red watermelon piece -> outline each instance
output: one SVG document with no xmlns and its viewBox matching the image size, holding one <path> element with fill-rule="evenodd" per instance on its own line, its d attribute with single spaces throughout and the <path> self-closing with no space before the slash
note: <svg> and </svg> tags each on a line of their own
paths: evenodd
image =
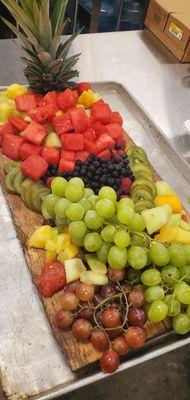
<svg viewBox="0 0 190 400">
<path fill-rule="evenodd" d="M 24 141 L 22 137 L 14 135 L 5 135 L 2 142 L 2 151 L 4 155 L 5 155 L 13 160 L 17 161 L 20 159 L 20 155 L 19 151 L 21 146 L 23 142 Z"/>
<path fill-rule="evenodd" d="M 92 142 L 86 139 L 84 139 L 84 150 L 88 151 L 90 153 L 96 153 L 96 147 L 95 143 Z"/>
<path fill-rule="evenodd" d="M 114 148 L 115 146 L 115 141 L 107 134 L 102 134 L 102 136 L 101 134 L 96 142 L 96 154 L 98 154 L 102 152 L 104 150 L 108 148 Z"/>
<path fill-rule="evenodd" d="M 15 131 L 11 125 L 11 124 L 7 122 L 7 123 L 4 124 L 0 126 L 0 137 L 2 138 L 7 135 L 14 135 Z"/>
<path fill-rule="evenodd" d="M 69 172 L 74 170 L 75 166 L 75 162 L 73 161 L 61 158 L 59 163 L 59 167 L 58 171 L 61 172 Z"/>
<path fill-rule="evenodd" d="M 83 133 L 84 138 L 87 140 L 92 141 L 90 142 L 95 142 L 96 138 L 96 134 L 94 130 L 91 128 L 88 129 L 84 132 Z"/>
<path fill-rule="evenodd" d="M 31 93 L 27 93 L 20 95 L 15 98 L 16 107 L 18 111 L 23 112 L 27 112 L 37 107 L 36 95 Z"/>
<path fill-rule="evenodd" d="M 22 144 L 21 144 L 19 152 L 21 160 L 23 160 L 27 159 L 30 155 L 35 154 L 41 155 L 40 154 L 42 150 L 42 146 L 38 146 L 30 143 L 24 143 Z"/>
<path fill-rule="evenodd" d="M 91 89 L 91 86 L 89 82 L 80 82 L 82 83 L 78 83 L 77 86 L 77 90 L 79 95 L 81 95 L 83 91 L 87 91 L 87 90 Z"/>
<path fill-rule="evenodd" d="M 84 149 L 84 139 L 82 134 L 75 133 L 67 134 L 67 133 L 61 135 L 61 140 L 63 147 L 63 149 L 70 150 L 79 151 Z"/>
<path fill-rule="evenodd" d="M 47 163 L 41 156 L 37 155 L 32 155 L 29 157 L 24 161 L 23 162 L 21 166 L 21 170 L 25 176 L 26 176 L 34 181 L 36 181 L 40 179 L 46 172 L 48 168 L 48 164 Z"/>
<path fill-rule="evenodd" d="M 44 147 L 42 151 L 41 155 L 46 162 L 51 165 L 58 165 L 60 157 L 60 153 L 59 149 L 51 147 Z"/>
<path fill-rule="evenodd" d="M 37 122 L 33 121 L 34 122 L 31 122 L 29 126 L 22 132 L 22 136 L 30 142 L 37 145 L 41 145 L 43 141 L 47 134 L 47 132 L 45 128 Z"/>
<path fill-rule="evenodd" d="M 65 111 L 76 106 L 76 104 L 77 100 L 76 95 L 71 89 L 68 88 L 62 92 L 58 93 L 57 96 L 57 101 L 60 108 Z"/>
<path fill-rule="evenodd" d="M 86 131 L 89 127 L 90 129 L 90 121 L 84 110 L 80 107 L 81 108 L 76 108 L 70 111 L 69 113 L 73 127 L 75 131 L 75 132 L 80 133 Z"/>
<path fill-rule="evenodd" d="M 119 112 L 112 112 L 111 115 L 111 123 L 117 123 L 122 126 L 123 124 L 123 120 Z"/>
<path fill-rule="evenodd" d="M 65 159 L 71 161 L 73 161 L 74 163 L 75 159 L 75 151 L 71 151 L 61 150 L 61 159 Z"/>
<path fill-rule="evenodd" d="M 98 102 L 94 104 L 93 105 L 91 109 L 91 121 L 96 122 L 94 121 L 98 121 L 105 125 L 109 124 L 111 120 L 111 116 L 112 112 L 110 106 L 106 103 L 102 103 Z"/>
<path fill-rule="evenodd" d="M 106 126 L 106 131 L 109 135 L 110 136 L 116 141 L 123 137 L 124 132 L 121 126 L 122 125 L 120 125 L 116 123 L 112 123 L 107 125 Z"/>
<path fill-rule="evenodd" d="M 86 161 L 87 157 L 88 159 L 89 153 L 90 152 L 84 151 L 80 151 L 76 152 L 76 162 L 77 160 Z"/>
<path fill-rule="evenodd" d="M 59 116 L 55 116 L 53 119 L 53 123 L 56 133 L 60 134 L 59 135 L 63 133 L 69 132 L 73 130 L 73 125 L 72 125 L 69 113 L 65 113 L 65 114 Z"/>
</svg>

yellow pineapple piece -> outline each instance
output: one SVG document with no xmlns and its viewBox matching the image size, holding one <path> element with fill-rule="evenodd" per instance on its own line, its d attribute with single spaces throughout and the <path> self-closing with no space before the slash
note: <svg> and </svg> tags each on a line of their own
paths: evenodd
<svg viewBox="0 0 190 400">
<path fill-rule="evenodd" d="M 79 105 L 83 105 L 86 109 L 89 109 L 97 100 L 96 101 L 94 97 L 94 93 L 91 89 L 83 91 L 81 95 L 80 95 L 78 99 L 78 103 Z"/>
<path fill-rule="evenodd" d="M 55 241 L 51 238 L 47 240 L 45 244 L 45 248 L 47 251 L 56 252 L 56 245 Z"/>
<path fill-rule="evenodd" d="M 62 233 L 58 235 L 56 241 L 56 249 L 57 253 L 59 253 L 65 249 L 66 247 L 70 245 L 71 241 L 70 235 L 67 233 Z"/>
<path fill-rule="evenodd" d="M 77 246 L 73 244 L 68 245 L 63 251 L 61 251 L 58 255 L 57 260 L 64 264 L 65 260 L 69 260 L 70 259 L 75 258 L 78 253 L 79 250 Z"/>
<path fill-rule="evenodd" d="M 14 110 L 12 113 L 12 116 L 17 117 L 21 117 L 22 115 L 18 110 Z M 29 116 L 29 118 L 30 118 L 30 117 Z"/>
<path fill-rule="evenodd" d="M 63 115 L 63 111 L 62 110 L 58 110 L 55 114 L 57 116 Z"/>
<path fill-rule="evenodd" d="M 52 261 L 56 260 L 57 255 L 56 251 L 52 251 L 48 250 L 46 253 L 46 255 L 45 260 L 48 261 Z"/>
<path fill-rule="evenodd" d="M 29 247 L 41 248 L 44 249 L 46 244 L 46 241 L 52 237 L 52 228 L 48 225 L 43 225 L 45 226 L 41 226 L 36 229 L 30 238 L 29 243 Z"/>
<path fill-rule="evenodd" d="M 8 97 L 11 99 L 15 99 L 18 96 L 23 94 L 27 92 L 29 90 L 25 87 L 27 86 L 20 85 L 16 83 L 14 83 L 8 87 L 6 92 Z"/>
<path fill-rule="evenodd" d="M 11 115 L 15 109 L 14 105 L 9 103 L 0 103 L 0 118 L 5 118 Z"/>
</svg>

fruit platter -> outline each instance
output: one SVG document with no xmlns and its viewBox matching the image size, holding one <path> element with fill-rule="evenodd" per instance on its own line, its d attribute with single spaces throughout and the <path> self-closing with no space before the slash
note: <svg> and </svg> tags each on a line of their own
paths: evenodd
<svg viewBox="0 0 190 400">
<path fill-rule="evenodd" d="M 118 369 L 119 363 L 128 358 L 133 351 L 143 348 L 146 342 L 167 331 L 173 331 L 180 335 L 187 335 L 190 331 L 190 218 L 178 194 L 153 168 L 144 149 L 134 143 L 123 127 L 123 120 L 120 110 L 113 109 L 93 87 L 90 82 L 70 81 L 79 74 L 73 68 L 79 56 L 66 57 L 76 35 L 71 36 L 62 46 L 59 33 L 63 31 L 64 3 L 57 1 L 56 12 L 51 20 L 51 30 L 55 36 L 47 35 L 47 25 L 43 27 L 42 16 L 46 12 L 45 20 L 50 22 L 46 1 L 40 1 L 35 12 L 41 22 L 41 36 L 37 38 L 37 24 L 29 18 L 31 11 L 25 4 L 12 6 L 12 2 L 6 1 L 6 5 L 26 35 L 13 26 L 9 21 L 5 21 L 23 43 L 24 50 L 29 58 L 23 57 L 25 72 L 30 86 L 14 83 L 0 93 L 0 179 L 27 262 L 33 281 L 37 288 L 53 332 L 73 372 L 100 359 L 100 368 L 105 373 L 113 373 Z"/>
</svg>

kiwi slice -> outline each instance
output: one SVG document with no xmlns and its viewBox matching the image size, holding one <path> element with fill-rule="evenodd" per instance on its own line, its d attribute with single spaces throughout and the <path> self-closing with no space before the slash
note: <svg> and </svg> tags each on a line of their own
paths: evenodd
<svg viewBox="0 0 190 400">
<path fill-rule="evenodd" d="M 21 187 L 21 198 L 24 203 L 25 203 L 25 198 L 26 192 L 29 187 L 35 183 L 30 179 L 26 179 L 22 182 Z"/>
<path fill-rule="evenodd" d="M 140 214 L 143 210 L 152 208 L 154 207 L 154 203 L 152 201 L 148 200 L 139 200 L 141 201 L 137 201 L 134 206 L 135 212 Z"/>
<path fill-rule="evenodd" d="M 136 152 L 136 155 L 138 152 L 138 156 L 140 154 L 144 156 L 145 159 L 147 159 L 147 156 L 145 150 L 140 147 L 134 144 L 135 145 L 130 145 L 127 149 L 127 156 L 130 158 L 133 153 Z"/>
<path fill-rule="evenodd" d="M 14 181 L 15 177 L 16 176 L 18 172 L 18 168 L 17 167 L 12 169 L 8 172 L 8 173 L 6 177 L 5 184 L 6 182 L 6 188 L 9 192 L 14 193 L 15 193 Z"/>
<path fill-rule="evenodd" d="M 7 163 L 6 163 L 4 167 L 4 171 L 6 175 L 7 174 L 13 169 L 16 168 L 20 169 L 20 163 L 12 161 Z"/>
<path fill-rule="evenodd" d="M 24 174 L 20 171 L 18 171 L 14 179 L 14 186 L 16 193 L 21 194 L 21 186 L 22 182 L 26 179 L 25 178 Z"/>
<path fill-rule="evenodd" d="M 141 172 L 145 172 L 152 176 L 152 172 L 150 167 L 143 163 L 136 163 L 136 165 L 134 165 L 133 170 L 134 175 L 137 171 L 138 173 Z"/>
<path fill-rule="evenodd" d="M 52 218 L 48 213 L 45 206 L 45 204 L 42 200 L 42 204 L 41 209 L 42 215 L 45 220 L 51 219 Z"/>
<path fill-rule="evenodd" d="M 46 196 L 52 192 L 47 188 L 43 187 L 44 188 L 39 188 L 38 190 L 33 192 L 32 197 L 32 202 L 35 209 L 37 211 L 41 212 L 42 202 L 45 197 Z"/>
<path fill-rule="evenodd" d="M 42 188 L 43 187 L 40 183 L 36 182 L 35 184 L 33 181 L 33 184 L 29 186 L 26 190 L 25 197 L 25 203 L 29 209 L 35 210 L 32 199 L 33 193 L 34 193 L 40 189 L 38 188 Z"/>
<path fill-rule="evenodd" d="M 134 188 L 141 186 L 141 188 L 143 187 L 144 189 L 149 190 L 153 197 L 154 198 L 155 198 L 157 193 L 156 190 L 155 184 L 147 179 L 137 178 L 133 183 L 131 187 L 131 193 L 136 189 Z"/>
<path fill-rule="evenodd" d="M 136 203 L 137 201 L 144 200 L 148 200 L 153 202 L 153 198 L 151 193 L 147 190 L 142 187 L 138 186 L 140 187 L 138 187 L 133 191 L 131 195 L 131 199 Z"/>
</svg>

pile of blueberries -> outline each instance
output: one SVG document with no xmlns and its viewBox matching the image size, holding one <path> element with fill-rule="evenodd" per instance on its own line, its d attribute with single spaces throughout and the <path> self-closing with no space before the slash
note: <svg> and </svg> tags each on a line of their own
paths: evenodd
<svg viewBox="0 0 190 400">
<path fill-rule="evenodd" d="M 45 183 L 48 177 L 55 176 L 61 176 L 68 180 L 74 177 L 80 177 L 84 181 L 85 187 L 88 187 L 94 190 L 96 195 L 103 186 L 111 186 L 117 193 L 119 199 L 121 195 L 127 194 L 126 195 L 130 194 L 127 190 L 123 191 L 120 190 L 121 182 L 122 178 L 129 177 L 133 182 L 134 178 L 129 164 L 129 160 L 126 154 L 122 156 L 116 155 L 113 153 L 111 153 L 111 157 L 109 161 L 104 157 L 100 158 L 94 154 L 91 154 L 86 161 L 77 160 L 75 164 L 75 169 L 70 172 L 65 172 L 59 173 L 57 165 L 50 165 L 46 174 L 42 178 L 43 182 Z"/>
</svg>

